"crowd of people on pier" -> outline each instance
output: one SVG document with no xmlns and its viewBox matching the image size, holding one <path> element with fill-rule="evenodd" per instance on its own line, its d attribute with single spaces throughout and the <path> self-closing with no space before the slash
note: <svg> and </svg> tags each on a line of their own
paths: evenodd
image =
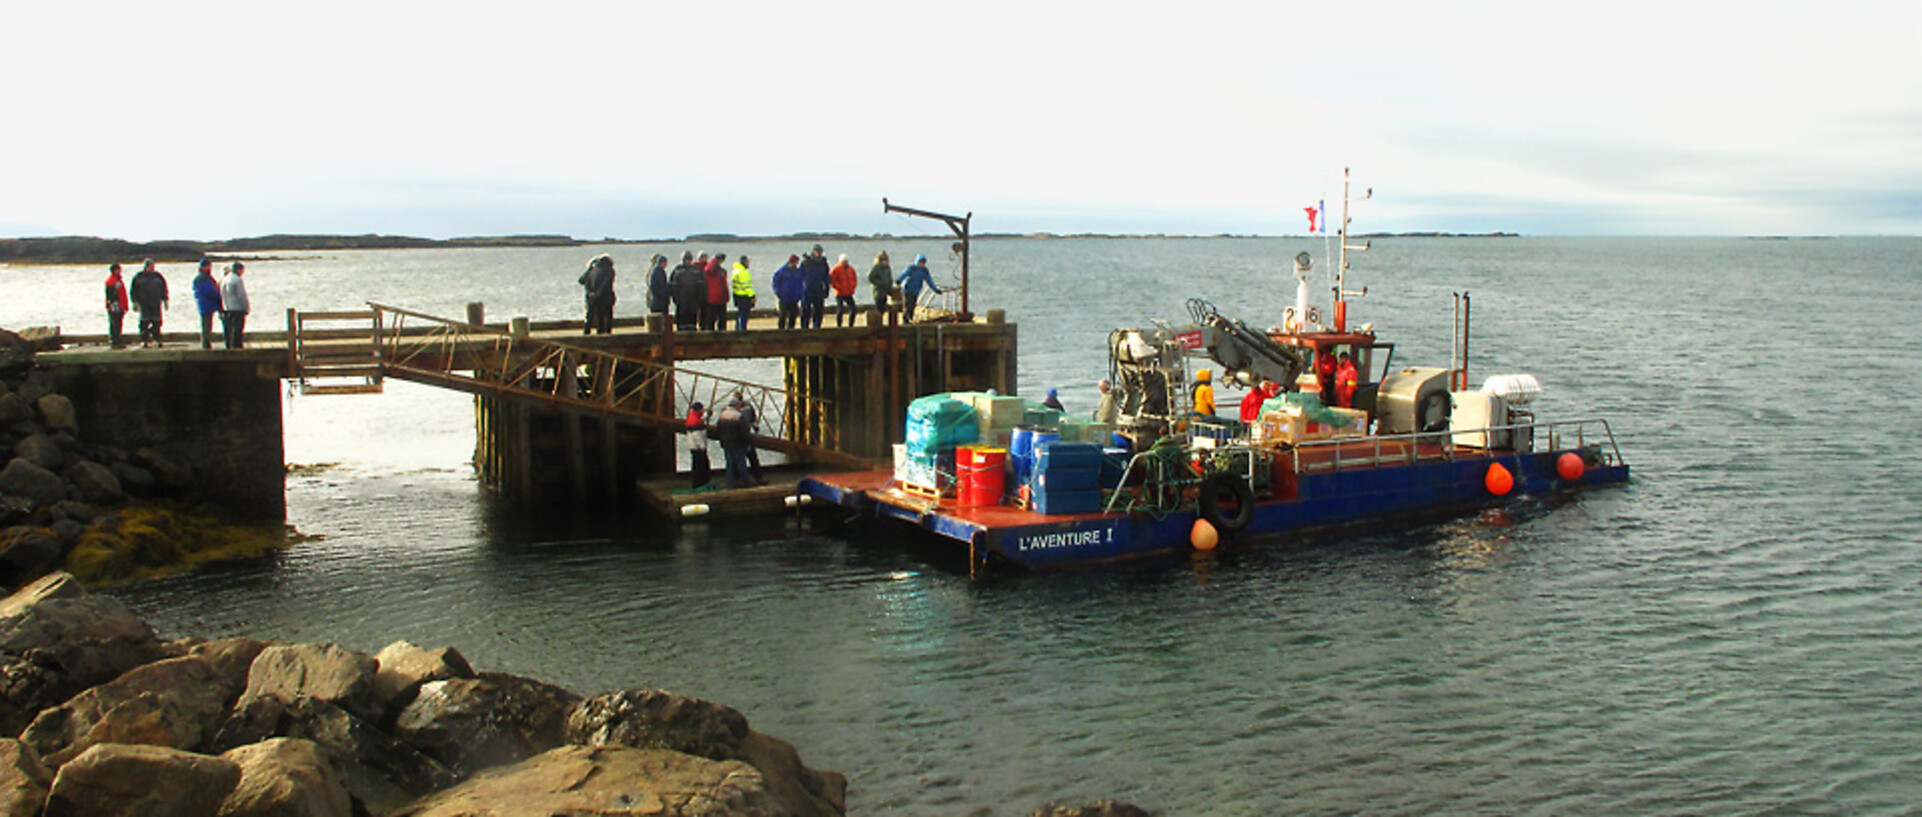
<svg viewBox="0 0 1922 817">
<path fill-rule="evenodd" d="M 646 280 L 646 312 L 663 316 L 678 331 L 746 331 L 750 315 L 759 303 L 750 257 L 742 255 L 730 265 L 727 254 L 687 251 L 670 270 L 666 255 L 653 254 Z M 830 266 L 822 245 L 814 244 L 805 255 L 791 254 L 770 278 L 778 329 L 823 328 L 832 294 L 835 326 L 853 326 L 861 310 L 860 295 L 863 278 L 845 253 Z M 874 312 L 885 311 L 898 290 L 904 322 L 913 322 L 922 292 L 943 293 L 927 267 L 926 255 L 919 255 L 897 277 L 885 250 L 877 254 L 865 278 Z M 584 334 L 612 332 L 616 272 L 613 257 L 603 254 L 592 259 L 577 281 L 583 289 L 585 304 Z"/>
<path fill-rule="evenodd" d="M 161 331 L 164 315 L 170 303 L 168 284 L 153 258 L 148 258 L 130 281 L 123 280 L 120 263 L 111 264 L 104 285 L 104 303 L 107 314 L 110 346 L 116 349 L 124 348 L 124 318 L 131 308 L 138 312 L 137 327 L 141 347 L 162 347 Z M 238 261 L 225 265 L 221 280 L 214 281 L 212 259 L 201 258 L 191 285 L 200 321 L 199 339 L 203 349 L 213 349 L 215 316 L 221 321 L 220 338 L 225 349 L 244 348 L 244 326 L 250 307 L 243 278 L 244 264 Z"/>
</svg>

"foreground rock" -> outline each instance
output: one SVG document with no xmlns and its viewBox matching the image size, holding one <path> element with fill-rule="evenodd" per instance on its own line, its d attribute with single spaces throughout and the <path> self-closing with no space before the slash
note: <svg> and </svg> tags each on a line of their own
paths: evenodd
<svg viewBox="0 0 1922 817">
<path fill-rule="evenodd" d="M 51 574 L 28 585 L 0 603 L 0 729 L 6 734 L 18 734 L 41 710 L 61 704 L 85 690 L 112 680 L 129 670 L 162 657 L 162 647 L 152 630 L 112 597 L 86 595 L 73 578 L 65 574 Z"/>
<path fill-rule="evenodd" d="M 666 750 L 603 746 L 599 747 L 565 746 L 516 765 L 486 771 L 459 785 L 426 798 L 396 813 L 395 817 L 469 817 L 482 814 L 504 817 L 546 817 L 552 815 L 683 817 L 719 817 L 723 815 L 783 815 L 792 813 L 768 790 L 761 775 L 752 767 L 737 761 L 715 761 Z"/>
<path fill-rule="evenodd" d="M 395 642 L 375 657 L 331 644 L 276 644 L 245 638 L 157 640 L 151 630 L 112 598 L 89 595 L 67 574 L 52 574 L 0 601 L 0 712 L 21 739 L 0 739 L 0 815 L 208 815 L 212 817 L 474 817 L 548 817 L 552 815 L 743 815 L 837 817 L 845 812 L 847 781 L 840 773 L 809 768 L 791 744 L 753 730 L 740 710 L 656 689 L 628 689 L 584 698 L 566 689 L 515 675 L 474 671 L 458 653 Z M 1073 810 L 1049 805 L 1044 817 L 1136 817 L 1145 811 L 1105 802 Z"/>
<path fill-rule="evenodd" d="M 744 715 L 732 708 L 659 690 L 636 689 L 609 693 L 586 700 L 568 718 L 566 738 L 569 743 L 583 745 L 607 745 L 665 749 L 715 760 L 739 760 L 754 766 L 765 778 L 767 787 L 781 799 L 787 813 L 798 815 L 838 815 L 845 811 L 846 778 L 838 773 L 816 771 L 803 765 L 791 744 L 751 730 Z"/>
<path fill-rule="evenodd" d="M 118 744 L 101 744 L 92 747 L 58 769 L 46 802 L 44 817 L 99 817 L 103 815 L 214 815 L 241 779 L 240 766 L 229 760 L 160 747 Z"/>
<path fill-rule="evenodd" d="M 317 745 L 309 741 L 284 738 L 276 738 L 228 751 L 221 756 L 241 769 L 240 781 L 221 806 L 220 817 L 351 817 L 352 799 L 332 764 L 328 763 Z"/>
</svg>

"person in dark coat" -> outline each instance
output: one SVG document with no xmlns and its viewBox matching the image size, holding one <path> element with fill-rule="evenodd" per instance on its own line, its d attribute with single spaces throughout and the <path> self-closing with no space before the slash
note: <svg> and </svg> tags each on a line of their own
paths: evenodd
<svg viewBox="0 0 1922 817">
<path fill-rule="evenodd" d="M 711 331 L 724 329 L 725 314 L 729 299 L 730 290 L 724 253 L 717 253 L 707 263 L 703 269 L 703 278 L 705 286 L 705 299 L 700 318 L 701 329 Z"/>
<path fill-rule="evenodd" d="M 884 251 L 878 253 L 868 276 L 868 280 L 876 313 L 884 313 L 887 307 L 887 303 L 894 285 L 894 275 L 891 269 L 888 253 Z"/>
<path fill-rule="evenodd" d="M 719 414 L 713 426 L 714 436 L 723 449 L 726 479 L 726 487 L 730 489 L 748 487 L 750 478 L 747 467 L 745 450 L 751 446 L 740 409 L 741 401 L 737 395 Z"/>
<path fill-rule="evenodd" d="M 786 262 L 774 274 L 772 284 L 777 301 L 778 311 L 777 327 L 781 329 L 791 329 L 797 326 L 804 289 L 798 265 L 800 259 L 798 255 L 790 255 Z"/>
<path fill-rule="evenodd" d="M 583 334 L 591 334 L 598 330 L 602 335 L 611 333 L 613 314 L 616 298 L 614 290 L 616 271 L 611 256 L 603 254 L 593 259 L 578 281 L 584 287 L 585 315 Z"/>
<path fill-rule="evenodd" d="M 830 267 L 825 258 L 823 248 L 817 244 L 802 262 L 800 268 L 803 284 L 803 299 L 801 309 L 801 328 L 818 328 L 822 326 L 825 312 L 825 304 L 830 288 Z"/>
<path fill-rule="evenodd" d="M 668 315 L 670 311 L 670 288 L 665 256 L 655 253 L 650 262 L 651 266 L 647 281 L 648 312 L 655 314 Z"/>
<path fill-rule="evenodd" d="M 169 300 L 167 284 L 164 277 L 156 269 L 152 258 L 144 260 L 142 271 L 136 274 L 130 284 L 129 294 L 140 314 L 138 325 L 142 346 L 161 346 L 161 330 L 164 310 Z"/>
<path fill-rule="evenodd" d="M 700 314 L 706 299 L 706 283 L 701 269 L 695 263 L 692 251 L 683 253 L 681 264 L 676 267 L 670 278 L 671 295 L 675 310 L 675 327 L 681 331 L 691 331 L 697 328 Z"/>
<path fill-rule="evenodd" d="M 213 325 L 214 318 L 222 311 L 219 283 L 212 276 L 212 261 L 203 257 L 199 263 L 196 275 L 192 280 L 192 288 L 201 322 L 200 337 L 203 349 L 212 349 Z"/>
<path fill-rule="evenodd" d="M 750 438 L 745 449 L 745 457 L 748 471 L 755 484 L 763 486 L 768 484 L 758 457 L 758 448 L 752 443 L 751 436 L 757 431 L 758 421 L 758 412 L 751 402 L 742 401 L 740 407 L 744 431 Z M 736 400 L 741 399 L 737 393 Z"/>
</svg>

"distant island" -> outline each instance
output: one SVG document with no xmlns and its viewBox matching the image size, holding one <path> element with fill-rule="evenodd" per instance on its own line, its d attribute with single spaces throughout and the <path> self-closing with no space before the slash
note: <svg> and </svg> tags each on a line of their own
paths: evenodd
<svg viewBox="0 0 1922 817">
<path fill-rule="evenodd" d="M 682 238 L 625 239 L 612 238 L 582 239 L 564 235 L 513 235 L 441 239 L 373 234 L 359 235 L 305 235 L 283 234 L 212 241 L 172 240 L 141 242 L 85 236 L 0 238 L 0 263 L 23 262 L 57 264 L 136 263 L 145 258 L 167 263 L 191 262 L 201 258 L 282 251 L 325 251 L 387 249 L 523 247 L 558 247 L 616 244 L 706 244 L 785 241 L 808 243 L 856 241 L 953 240 L 951 235 L 857 235 L 835 231 L 763 236 L 746 236 L 728 233 L 693 234 Z M 1024 239 L 1035 240 L 1105 238 L 1198 239 L 1239 238 L 1314 238 L 1309 236 L 1130 234 L 1077 233 L 1061 234 L 1041 233 L 983 233 L 972 236 L 979 239 Z M 1516 233 L 1500 232 L 1473 234 L 1430 232 L 1356 234 L 1356 238 L 1433 237 L 1517 237 Z"/>
</svg>

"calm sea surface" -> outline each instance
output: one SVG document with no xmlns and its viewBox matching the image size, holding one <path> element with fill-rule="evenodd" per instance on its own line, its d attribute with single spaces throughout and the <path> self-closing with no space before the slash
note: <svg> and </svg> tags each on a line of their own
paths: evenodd
<svg viewBox="0 0 1922 817">
<path fill-rule="evenodd" d="M 331 641 L 370 652 L 395 639 L 459 647 L 477 667 L 542 677 L 585 693 L 646 684 L 738 706 L 758 729 L 793 741 L 809 764 L 847 772 L 854 814 L 1026 814 L 1044 802 L 1120 797 L 1172 815 L 1515 813 L 1914 814 L 1922 800 L 1922 373 L 1922 239 L 1377 239 L 1349 283 L 1371 288 L 1351 313 L 1398 343 L 1397 362 L 1446 365 L 1452 291 L 1472 292 L 1475 376 L 1530 371 L 1545 383 L 1542 417 L 1607 416 L 1635 473 L 1629 486 L 1520 504 L 1507 525 L 1468 519 L 1345 536 L 1268 542 L 1221 558 L 970 581 L 955 554 L 923 540 L 781 520 L 671 524 L 638 516 L 502 508 L 471 477 L 472 407 L 468 397 L 397 383 L 381 396 L 285 398 L 288 462 L 312 466 L 288 477 L 289 522 L 321 539 L 266 558 L 114 591 L 166 633 Z M 1110 327 L 1181 319 L 1192 295 L 1265 326 L 1293 296 L 1285 259 L 1305 248 L 1327 269 L 1320 240 L 1137 240 L 980 241 L 973 307 L 1002 307 L 1020 327 L 1022 392 L 1058 386 L 1072 410 L 1090 409 Z M 477 299 L 495 316 L 575 317 L 580 299 L 573 280 L 595 249 L 339 252 L 254 262 L 248 276 L 258 328 L 278 329 L 284 308 L 333 309 L 371 300 L 452 316 Z M 96 268 L 0 267 L 0 327 L 60 323 L 70 332 L 102 333 Z M 645 257 L 665 247 L 618 246 L 623 317 L 639 312 Z M 864 268 L 876 249 L 934 255 L 937 275 L 950 271 L 942 241 L 833 244 Z M 704 246 L 755 255 L 763 279 L 797 245 Z M 191 269 L 164 267 L 183 306 Z"/>
</svg>

